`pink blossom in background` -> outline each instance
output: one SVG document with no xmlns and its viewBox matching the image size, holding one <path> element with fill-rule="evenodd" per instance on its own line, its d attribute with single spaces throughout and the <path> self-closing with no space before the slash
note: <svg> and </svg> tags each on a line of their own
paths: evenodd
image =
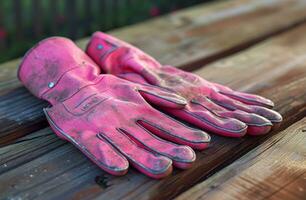
<svg viewBox="0 0 306 200">
<path fill-rule="evenodd" d="M 7 33 L 5 29 L 1 27 L 0 28 L 0 39 L 5 39 L 7 35 Z"/>
<path fill-rule="evenodd" d="M 156 16 L 160 15 L 160 11 L 158 7 L 156 6 L 154 6 L 150 9 L 149 14 L 150 12 L 150 16 Z"/>
</svg>

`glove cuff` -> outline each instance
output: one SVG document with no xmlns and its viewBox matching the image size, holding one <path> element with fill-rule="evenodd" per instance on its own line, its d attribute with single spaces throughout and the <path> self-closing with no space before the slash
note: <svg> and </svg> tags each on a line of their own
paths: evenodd
<svg viewBox="0 0 306 200">
<path fill-rule="evenodd" d="M 105 73 L 112 73 L 110 72 L 114 70 L 112 68 L 108 68 L 105 64 L 105 62 L 109 56 L 118 50 L 121 46 L 125 46 L 125 43 L 120 41 L 113 37 L 109 35 L 105 34 L 101 32 L 95 32 L 92 36 L 89 43 L 88 43 L 86 48 L 86 52 L 101 68 Z M 120 65 L 120 58 L 118 59 L 111 59 L 111 61 L 116 62 L 116 65 Z"/>
<path fill-rule="evenodd" d="M 117 75 L 128 72 L 132 72 L 141 73 L 147 69 L 144 68 L 160 68 L 161 64 L 156 60 L 152 57 L 145 53 L 141 50 L 134 46 L 102 32 L 95 32 L 92 36 L 88 44 L 86 49 L 86 53 L 97 63 L 104 72 L 110 74 Z"/>
<path fill-rule="evenodd" d="M 26 53 L 19 67 L 18 74 L 19 79 L 31 93 L 40 98 L 49 101 L 52 105 L 67 98 L 77 91 L 81 87 L 85 85 L 90 81 L 94 79 L 99 75 L 100 71 L 99 67 L 79 48 L 69 39 L 61 37 L 51 37 L 42 41 L 37 44 Z"/>
</svg>

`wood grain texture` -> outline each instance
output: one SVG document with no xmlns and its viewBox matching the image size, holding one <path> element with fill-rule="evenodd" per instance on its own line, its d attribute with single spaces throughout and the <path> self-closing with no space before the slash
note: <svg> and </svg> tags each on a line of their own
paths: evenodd
<svg viewBox="0 0 306 200">
<path fill-rule="evenodd" d="M 212 135 L 213 141 L 210 148 L 202 152 L 197 152 L 197 160 L 195 164 L 190 170 L 182 171 L 176 170 L 172 176 L 160 181 L 152 180 L 133 170 L 123 177 L 114 177 L 101 171 L 70 144 L 59 144 L 58 149 L 46 144 L 46 151 L 43 155 L 34 147 L 41 148 L 43 137 L 36 138 L 36 142 L 30 143 L 26 148 L 32 149 L 33 153 L 29 152 L 20 153 L 13 161 L 9 160 L 10 154 L 3 153 L 1 160 L 7 160 L 0 165 L 6 168 L 0 176 L 0 194 L 7 197 L 30 199 L 38 198 L 51 199 L 67 199 L 71 198 L 78 199 L 88 199 L 92 198 L 107 199 L 163 199 L 172 198 L 185 191 L 200 181 L 210 176 L 278 132 L 275 131 L 266 136 L 260 137 L 246 137 L 238 139 L 225 138 Z M 195 72 L 201 76 L 230 86 L 236 89 L 257 93 L 272 99 L 276 103 L 276 108 L 284 117 L 281 130 L 305 116 L 306 112 L 306 40 L 304 36 L 306 29 L 306 25 L 301 25 L 293 30 L 285 33 L 261 43 L 252 48 L 238 54 L 209 65 L 202 69 Z M 1 148 L 0 153 L 5 149 L 12 149 L 14 144 Z M 46 135 L 51 133 L 51 129 L 44 129 Z M 22 152 L 22 144 L 17 152 Z M 22 141 L 29 142 L 27 139 Z"/>
<path fill-rule="evenodd" d="M 189 70 L 230 54 L 238 51 L 268 37 L 289 29 L 305 21 L 306 17 L 306 1 L 302 0 L 237 0 L 233 1 L 222 1 L 214 3 L 200 5 L 195 7 L 139 24 L 124 28 L 112 31 L 111 34 L 132 43 L 152 55 L 163 63 L 171 64 L 180 67 L 188 66 Z M 6 144 L 15 139 L 23 135 L 47 126 L 41 108 L 47 106 L 30 94 L 24 89 L 16 78 L 17 69 L 20 59 L 1 64 L 0 67 L 0 145 Z M 88 39 L 84 39 L 77 42 L 80 47 L 85 48 Z"/>
<path fill-rule="evenodd" d="M 306 196 L 306 117 L 278 134 L 270 138 L 262 144 L 216 174 L 205 181 L 192 188 L 178 197 L 177 200 L 183 200 L 204 199 L 211 200 L 216 199 L 221 200 L 226 199 L 245 200 L 252 199 L 256 200 L 271 199 L 295 199 L 304 200 Z"/>
</svg>

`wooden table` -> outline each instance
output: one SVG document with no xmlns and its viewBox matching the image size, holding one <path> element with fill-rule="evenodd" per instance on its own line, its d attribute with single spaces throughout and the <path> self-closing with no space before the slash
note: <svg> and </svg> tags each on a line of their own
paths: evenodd
<svg viewBox="0 0 306 200">
<path fill-rule="evenodd" d="M 193 72 L 209 80 L 224 84 L 238 90 L 255 93 L 271 99 L 276 103 L 275 109 L 283 115 L 284 120 L 279 129 L 261 137 L 244 137 L 240 139 L 233 139 L 221 137 L 212 134 L 212 144 L 210 148 L 197 154 L 197 160 L 191 169 L 183 171 L 177 170 L 169 177 L 162 180 L 152 180 L 132 169 L 124 177 L 114 177 L 103 172 L 71 145 L 57 138 L 48 126 L 42 112 L 42 108 L 48 105 L 34 97 L 17 81 L 16 72 L 20 59 L 4 63 L 0 67 L 0 199 L 156 199 L 261 199 L 306 199 L 306 20 L 306 0 L 234 0 L 230 1 L 218 1 L 201 5 L 139 24 L 112 31 L 112 34 L 139 47 L 165 64 L 170 64 Z M 83 48 L 88 40 L 87 38 L 76 42 Z"/>
</svg>

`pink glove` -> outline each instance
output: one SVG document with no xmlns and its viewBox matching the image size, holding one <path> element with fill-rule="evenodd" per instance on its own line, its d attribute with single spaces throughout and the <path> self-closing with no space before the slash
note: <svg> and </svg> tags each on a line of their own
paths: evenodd
<svg viewBox="0 0 306 200">
<path fill-rule="evenodd" d="M 246 132 L 251 135 L 260 135 L 265 134 L 270 131 L 272 124 L 277 124 L 281 122 L 282 118 L 280 114 L 268 108 L 273 108 L 273 102 L 260 96 L 234 91 L 228 87 L 206 81 L 206 80 L 194 74 L 183 71 L 171 66 L 163 66 L 151 57 L 135 47 L 111 36 L 100 32 L 95 32 L 87 48 L 87 54 L 106 72 L 131 81 L 144 84 L 149 84 L 165 88 L 173 91 L 184 97 L 188 102 L 187 106 L 183 109 L 162 108 L 167 112 L 181 119 L 204 129 L 221 135 L 233 137 L 242 137 Z"/>
<path fill-rule="evenodd" d="M 20 80 L 34 95 L 49 102 L 53 106 L 44 110 L 51 127 L 58 136 L 72 143 L 101 168 L 111 174 L 122 175 L 126 173 L 130 163 L 141 172 L 153 178 L 161 178 L 171 173 L 172 169 L 172 160 L 174 166 L 184 169 L 190 167 L 195 160 L 195 153 L 190 147 L 197 149 L 203 149 L 207 147 L 210 137 L 204 132 L 190 128 L 170 118 L 151 107 L 147 102 L 175 110 L 184 107 L 186 103 L 185 99 L 158 87 L 148 86 L 129 82 L 111 75 L 100 75 L 100 69 L 92 60 L 69 39 L 54 37 L 42 41 L 30 50 L 25 56 L 20 66 L 18 74 Z"/>
</svg>

